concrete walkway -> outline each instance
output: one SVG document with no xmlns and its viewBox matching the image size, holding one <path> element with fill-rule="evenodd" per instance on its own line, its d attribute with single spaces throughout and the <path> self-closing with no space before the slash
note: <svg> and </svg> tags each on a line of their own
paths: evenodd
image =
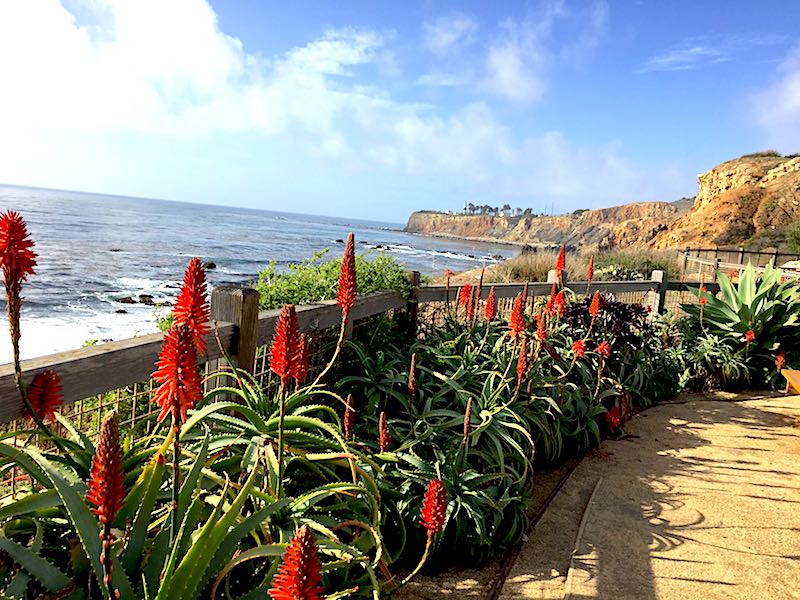
<svg viewBox="0 0 800 600">
<path fill-rule="evenodd" d="M 800 598 L 800 397 L 717 394 L 682 396 L 679 402 L 659 405 L 639 415 L 624 427 L 628 435 L 617 441 L 607 441 L 583 460 L 541 518 L 506 580 L 500 598 L 644 600 L 783 599 Z"/>
</svg>

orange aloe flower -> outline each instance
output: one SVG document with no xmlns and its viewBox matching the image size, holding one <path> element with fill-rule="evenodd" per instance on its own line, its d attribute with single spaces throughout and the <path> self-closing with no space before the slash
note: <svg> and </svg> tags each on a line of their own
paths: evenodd
<svg viewBox="0 0 800 600">
<path fill-rule="evenodd" d="M 190 260 L 185 272 L 183 284 L 175 303 L 173 311 L 174 322 L 178 324 L 185 324 L 191 332 L 198 355 L 204 355 L 206 351 L 206 343 L 204 337 L 209 332 L 209 306 L 207 296 L 206 272 L 199 257 L 195 257 Z"/>
<path fill-rule="evenodd" d="M 426 490 L 420 515 L 421 519 L 419 523 L 428 531 L 428 535 L 431 536 L 443 530 L 446 516 L 447 502 L 447 494 L 443 482 L 439 479 L 432 479 L 429 483 Z"/>
<path fill-rule="evenodd" d="M 307 525 L 303 525 L 294 535 L 283 555 L 279 571 L 273 578 L 271 587 L 268 593 L 272 600 L 322 600 L 325 596 L 322 584 L 321 563 L 314 534 Z"/>
</svg>

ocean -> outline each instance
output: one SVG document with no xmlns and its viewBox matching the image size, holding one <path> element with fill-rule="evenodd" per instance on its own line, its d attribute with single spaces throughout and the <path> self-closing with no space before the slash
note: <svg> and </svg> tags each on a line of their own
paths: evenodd
<svg viewBox="0 0 800 600">
<path fill-rule="evenodd" d="M 330 247 L 329 257 L 339 256 L 343 249 L 342 241 L 351 230 L 355 233 L 358 253 L 374 256 L 385 252 L 411 269 L 438 276 L 447 268 L 458 271 L 490 264 L 516 254 L 514 247 L 414 235 L 403 232 L 401 224 L 96 194 L 0 185 L 0 211 L 15 210 L 23 215 L 35 244 L 39 265 L 23 291 L 21 354 L 24 359 L 81 347 L 87 340 L 117 340 L 156 331 L 154 307 L 138 304 L 121 304 L 120 299 L 150 295 L 156 303 L 175 298 L 187 261 L 195 255 L 217 266 L 207 272 L 210 287 L 255 281 L 259 270 L 273 260 L 280 266 L 306 259 L 313 253 Z M 0 337 L 0 364 L 11 361 L 11 349 L 4 315 Z"/>
</svg>

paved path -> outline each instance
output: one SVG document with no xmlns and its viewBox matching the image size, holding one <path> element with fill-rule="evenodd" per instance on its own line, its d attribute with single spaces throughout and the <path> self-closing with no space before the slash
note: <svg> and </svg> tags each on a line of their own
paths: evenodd
<svg viewBox="0 0 800 600">
<path fill-rule="evenodd" d="M 718 394 L 683 396 L 680 402 L 659 405 L 635 417 L 625 428 L 628 436 L 618 441 L 607 441 L 583 460 L 542 517 L 507 579 L 500 598 L 644 600 L 783 599 L 800 598 L 800 397 Z M 589 498 L 600 480 L 591 504 Z M 582 516 L 585 524 L 578 537 Z"/>
</svg>

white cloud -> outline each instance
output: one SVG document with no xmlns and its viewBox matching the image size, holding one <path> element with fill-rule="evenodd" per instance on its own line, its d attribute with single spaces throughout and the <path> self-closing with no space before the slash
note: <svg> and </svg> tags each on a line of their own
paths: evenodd
<svg viewBox="0 0 800 600">
<path fill-rule="evenodd" d="M 423 24 L 424 40 L 426 47 L 435 54 L 444 55 L 467 46 L 474 42 L 475 36 L 478 29 L 478 23 L 473 16 L 461 13 L 457 13 L 447 16 L 442 16 Z"/>
<path fill-rule="evenodd" d="M 440 191 L 456 185 L 491 196 L 502 188 L 507 196 L 523 199 L 545 195 L 584 206 L 606 201 L 610 192 L 601 194 L 599 181 L 622 202 L 646 191 L 642 176 L 623 158 L 620 147 L 587 148 L 573 145 L 558 132 L 526 139 L 500 120 L 485 100 L 448 110 L 411 100 L 397 101 L 374 75 L 392 61 L 386 37 L 377 31 L 346 28 L 324 32 L 318 39 L 271 58 L 250 53 L 239 40 L 220 31 L 215 13 L 205 0 L 95 0 L 84 4 L 79 19 L 55 0 L 27 0 L 23 2 L 0 2 L 0 113 L 0 181 L 192 199 L 206 187 L 227 194 L 231 184 L 243 188 L 246 181 L 266 182 L 263 161 L 282 165 L 271 173 L 273 187 L 292 184 L 291 177 L 335 165 L 337 171 L 373 176 L 431 182 Z M 602 10 L 588 13 L 567 45 L 545 49 L 555 23 L 576 17 L 554 3 L 543 19 L 505 25 L 503 36 L 493 41 L 487 57 L 493 92 L 522 101 L 536 100 L 544 91 L 541 61 L 574 60 L 580 49 L 591 46 L 605 17 Z M 441 74 L 438 84 L 458 84 Z M 325 181 L 315 184 L 322 196 Z M 363 193 L 380 194 L 378 187 Z"/>
<path fill-rule="evenodd" d="M 727 51 L 721 48 L 717 48 L 704 45 L 693 45 L 693 46 L 677 49 L 673 49 L 650 58 L 640 72 L 693 70 L 711 64 L 716 64 L 730 61 L 731 57 Z"/>
<path fill-rule="evenodd" d="M 605 2 L 597 1 L 580 11 L 571 10 L 563 0 L 554 0 L 544 4 L 536 11 L 519 20 L 505 18 L 500 24 L 500 32 L 488 47 L 486 58 L 486 75 L 483 88 L 513 101 L 530 103 L 541 100 L 547 88 L 547 78 L 551 70 L 561 63 L 580 61 L 600 43 L 607 24 L 608 10 Z"/>
<path fill-rule="evenodd" d="M 800 43 L 796 43 L 790 50 L 777 69 L 778 77 L 777 81 L 764 90 L 751 98 L 751 103 L 754 121 L 764 130 L 766 144 L 781 151 L 794 153 L 800 151 Z"/>
</svg>

